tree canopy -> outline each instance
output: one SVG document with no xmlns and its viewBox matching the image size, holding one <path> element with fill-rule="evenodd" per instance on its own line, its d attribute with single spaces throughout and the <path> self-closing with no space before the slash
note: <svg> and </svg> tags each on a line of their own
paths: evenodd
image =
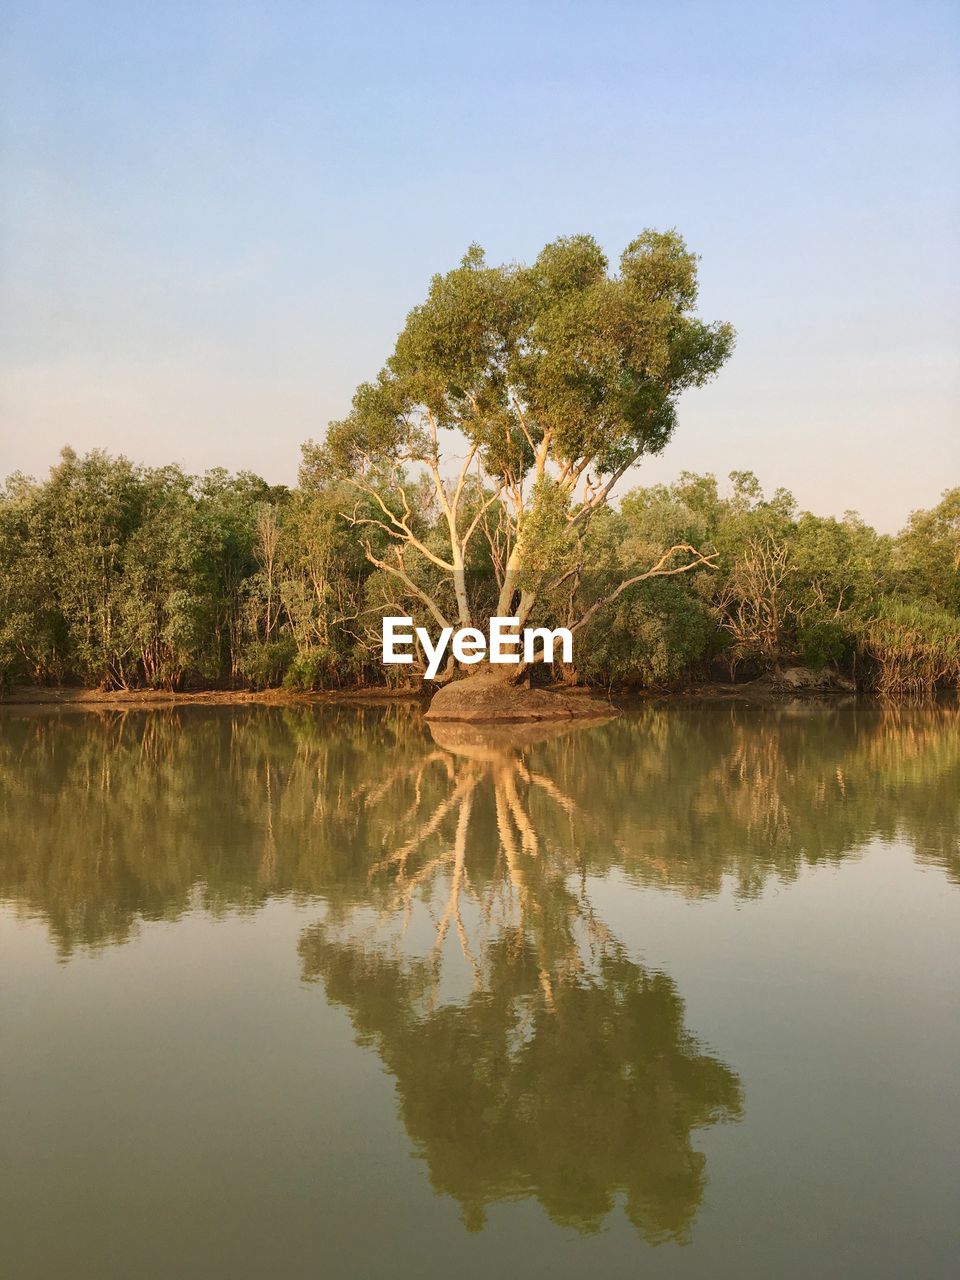
<svg viewBox="0 0 960 1280">
<path fill-rule="evenodd" d="M 309 473 L 297 490 L 269 485 L 257 476 L 218 469 L 196 478 L 173 466 L 148 468 L 98 452 L 81 456 L 68 449 L 44 482 L 13 475 L 0 490 L 0 685 L 25 680 L 120 687 L 288 686 L 302 690 L 417 680 L 424 667 L 385 668 L 380 661 L 381 617 L 408 611 L 429 628 L 442 607 L 457 616 L 452 582 L 423 556 L 401 558 L 418 595 L 392 569 L 392 539 L 379 524 L 351 526 L 343 510 L 376 519 L 377 501 L 342 478 L 323 480 Z M 960 684 L 960 561 L 955 524 L 959 489 L 948 490 L 932 510 L 914 512 L 900 536 L 879 535 L 852 512 L 839 519 L 803 511 L 785 489 L 767 496 L 753 473 L 737 470 L 725 492 L 714 476 L 683 473 L 675 483 L 635 489 L 594 513 L 571 557 L 551 544 L 547 501 L 526 514 L 532 533 L 523 576 L 537 592 L 535 623 L 578 627 L 572 667 L 553 668 L 564 678 L 596 685 L 667 688 L 709 678 L 749 677 L 793 663 L 839 670 L 887 693 L 915 695 Z M 415 535 L 439 556 L 449 531 L 427 475 L 408 487 Z M 472 601 L 487 610 L 497 607 L 496 543 L 482 538 L 463 581 Z M 679 545 L 703 548 L 710 563 L 695 564 L 670 554 Z M 480 490 L 474 483 L 465 501 L 476 504 Z"/>
<path fill-rule="evenodd" d="M 349 416 L 330 425 L 324 444 L 304 447 L 306 477 L 342 477 L 364 498 L 346 516 L 361 529 L 368 558 L 439 618 L 470 626 L 481 612 L 528 618 L 543 587 L 555 587 L 587 564 L 585 528 L 627 470 L 644 456 L 661 451 L 675 429 L 677 399 L 686 388 L 702 385 L 718 371 L 733 349 L 734 333 L 729 323 L 706 323 L 697 316 L 697 261 L 677 232 L 645 231 L 626 247 L 615 273 L 591 236 L 565 237 L 545 246 L 533 264 L 490 266 L 479 246 L 471 246 L 458 268 L 433 278 L 426 300 L 412 310 L 389 358 L 375 381 L 359 386 Z M 656 571 L 675 572 L 704 560 L 691 546 L 676 546 Z M 485 567 L 496 582 L 496 593 L 468 592 L 465 573 L 472 565 Z M 443 533 L 428 539 L 420 525 L 435 510 Z"/>
</svg>

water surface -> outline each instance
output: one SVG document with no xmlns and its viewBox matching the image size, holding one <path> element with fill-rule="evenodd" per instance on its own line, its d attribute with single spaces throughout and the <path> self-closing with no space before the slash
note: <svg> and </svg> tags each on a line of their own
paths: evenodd
<svg viewBox="0 0 960 1280">
<path fill-rule="evenodd" d="M 960 718 L 955 708 L 763 708 L 739 704 L 640 708 L 609 724 L 563 733 L 425 726 L 416 708 L 209 708 L 121 713 L 5 711 L 0 718 L 0 1273 L 18 1277 L 582 1275 L 764 1277 L 950 1275 L 960 1248 L 956 1194 L 960 1169 Z"/>
</svg>

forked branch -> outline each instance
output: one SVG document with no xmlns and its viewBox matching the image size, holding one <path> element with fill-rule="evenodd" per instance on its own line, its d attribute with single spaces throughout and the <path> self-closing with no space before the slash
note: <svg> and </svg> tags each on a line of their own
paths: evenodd
<svg viewBox="0 0 960 1280">
<path fill-rule="evenodd" d="M 612 592 L 594 603 L 569 630 L 575 631 L 585 626 L 599 610 L 614 602 L 621 594 L 631 587 L 639 583 L 656 577 L 673 576 L 689 572 L 700 567 L 714 568 L 718 552 L 705 553 L 688 544 L 676 544 L 663 554 L 656 564 L 644 573 L 632 576 L 619 584 Z M 674 556 L 684 551 L 693 558 L 681 565 L 670 568 L 667 567 Z"/>
</svg>

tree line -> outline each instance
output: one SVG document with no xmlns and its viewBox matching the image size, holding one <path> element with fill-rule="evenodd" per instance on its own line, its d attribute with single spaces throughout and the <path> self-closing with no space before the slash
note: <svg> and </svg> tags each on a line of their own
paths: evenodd
<svg viewBox="0 0 960 1280">
<path fill-rule="evenodd" d="M 434 277 L 374 380 L 359 385 L 347 416 L 304 447 L 298 487 L 271 487 L 258 477 L 216 470 L 196 479 L 173 467 L 147 469 L 95 451 L 82 458 L 67 450 L 44 484 L 14 475 L 0 495 L 0 679 L 78 680 L 112 687 L 217 684 L 331 689 L 397 679 L 380 663 L 382 615 L 402 613 L 426 628 L 480 626 L 492 616 L 515 617 L 519 626 L 567 626 L 577 637 L 576 662 L 563 678 L 605 685 L 668 686 L 713 674 L 759 673 L 787 662 L 836 667 L 890 694 L 922 694 L 960 681 L 960 489 L 949 490 L 934 510 L 916 513 L 897 539 L 878 536 L 853 514 L 839 521 L 802 512 L 787 491 L 766 497 L 751 472 L 731 473 L 732 491 L 722 494 L 715 477 L 683 474 L 675 485 L 636 489 L 616 502 L 615 488 L 637 463 L 662 451 L 676 429 L 678 397 L 715 377 L 734 351 L 734 329 L 698 316 L 698 261 L 677 232 L 645 230 L 625 248 L 615 269 L 590 235 L 564 237 L 545 246 L 532 264 L 491 265 L 474 245 L 455 269 Z"/>
<path fill-rule="evenodd" d="M 381 617 L 407 611 L 432 626 L 431 610 L 374 560 L 389 556 L 390 534 L 376 527 L 358 539 L 356 494 L 345 481 L 317 475 L 308 446 L 298 487 L 271 486 L 255 475 L 216 470 L 195 478 L 175 466 L 148 468 L 95 451 L 80 457 L 67 448 L 45 482 L 13 475 L 0 491 L 0 676 L 4 683 L 79 684 L 108 688 L 285 688 L 330 690 L 418 681 L 424 667 L 384 667 L 380 661 Z M 585 607 L 610 595 L 632 564 L 657 562 L 668 548 L 681 544 L 704 549 L 705 560 L 690 572 L 637 582 L 595 614 L 577 637 L 573 664 L 561 677 L 607 687 L 673 688 L 710 678 L 749 678 L 789 663 L 837 670 L 887 694 L 920 693 L 960 683 L 960 488 L 948 490 L 935 508 L 914 512 L 897 537 L 878 534 L 851 512 L 841 519 L 804 513 L 784 489 L 767 497 L 751 472 L 733 472 L 724 492 L 714 476 L 684 473 L 674 484 L 637 488 L 596 514 L 589 529 L 576 590 Z M 440 545 L 447 521 L 421 482 L 413 527 L 427 547 Z M 492 591 L 493 569 L 479 557 L 463 578 L 472 600 Z M 541 591 L 541 614 L 559 625 L 570 620 L 570 595 Z"/>
</svg>

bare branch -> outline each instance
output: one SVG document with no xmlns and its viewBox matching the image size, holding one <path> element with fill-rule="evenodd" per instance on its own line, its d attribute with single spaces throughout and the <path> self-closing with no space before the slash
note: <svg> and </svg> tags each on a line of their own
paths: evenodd
<svg viewBox="0 0 960 1280">
<path fill-rule="evenodd" d="M 401 580 L 410 592 L 424 604 L 441 627 L 447 627 L 451 625 L 436 602 L 412 580 L 399 561 L 397 565 L 392 565 L 374 556 L 368 543 L 363 546 L 366 556 L 370 563 Z"/>
<path fill-rule="evenodd" d="M 586 625 L 599 610 L 617 599 L 624 591 L 640 582 L 656 577 L 673 576 L 688 572 L 699 567 L 714 567 L 718 553 L 702 553 L 689 544 L 676 544 L 668 550 L 652 568 L 621 582 L 617 588 L 608 595 L 594 603 L 570 630 L 575 631 Z M 686 552 L 695 558 L 681 565 L 673 568 L 666 568 L 673 556 L 680 552 Z"/>
<path fill-rule="evenodd" d="M 640 450 L 614 472 L 606 483 L 590 495 L 572 516 L 568 520 L 569 527 L 573 527 L 579 523 L 585 523 L 597 508 L 604 503 L 612 489 L 629 468 L 637 462 L 643 451 Z M 576 481 L 588 464 L 584 463 L 577 472 Z"/>
<path fill-rule="evenodd" d="M 369 517 L 359 517 L 342 512 L 341 516 L 352 525 L 373 524 L 382 528 L 392 537 L 397 538 L 401 537 L 434 564 L 450 573 L 454 573 L 454 565 L 447 562 L 430 550 L 412 531 L 407 520 L 401 520 L 393 513 L 373 487 L 352 478 L 348 482 L 372 497 L 387 517 L 392 528 L 381 522 Z M 409 518 L 412 513 L 404 489 L 398 485 L 398 490 L 404 503 L 405 515 Z"/>
<path fill-rule="evenodd" d="M 492 506 L 501 498 L 503 491 L 502 483 L 488 499 L 484 501 L 468 527 L 462 539 L 462 546 L 465 550 L 469 542 L 479 523 L 491 506 Z"/>
</svg>

